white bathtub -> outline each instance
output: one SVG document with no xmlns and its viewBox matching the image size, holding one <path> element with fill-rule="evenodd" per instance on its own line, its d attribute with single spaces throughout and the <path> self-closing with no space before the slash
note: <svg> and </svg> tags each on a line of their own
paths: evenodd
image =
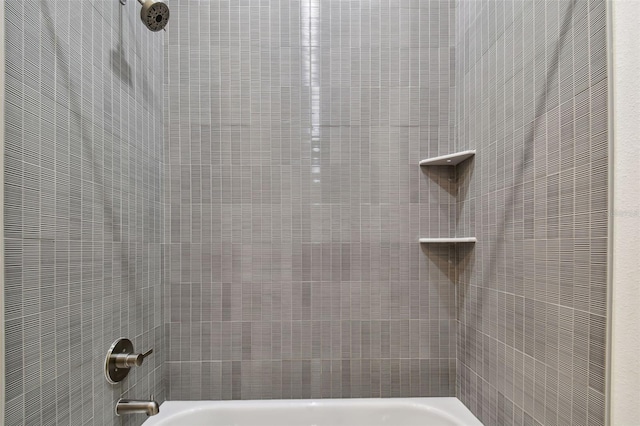
<svg viewBox="0 0 640 426">
<path fill-rule="evenodd" d="M 482 426 L 479 420 L 456 398 L 407 398 L 403 399 L 348 399 L 229 401 L 167 401 L 161 405 L 159 414 L 148 419 L 142 426 L 383 426 Z"/>
</svg>

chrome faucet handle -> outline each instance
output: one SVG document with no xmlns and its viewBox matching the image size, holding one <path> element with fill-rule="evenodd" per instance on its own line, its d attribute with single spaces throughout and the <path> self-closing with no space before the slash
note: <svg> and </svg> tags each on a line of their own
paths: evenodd
<svg viewBox="0 0 640 426">
<path fill-rule="evenodd" d="M 153 348 L 142 354 L 134 354 L 133 344 L 130 339 L 120 338 L 113 343 L 107 354 L 105 362 L 105 376 L 108 382 L 113 384 L 122 381 L 128 374 L 131 368 L 137 366 L 141 366 L 146 358 L 153 353 Z"/>
<path fill-rule="evenodd" d="M 116 367 L 121 368 L 129 368 L 142 365 L 146 357 L 153 353 L 153 349 L 151 349 L 143 354 L 120 354 L 112 355 L 115 359 Z"/>
</svg>

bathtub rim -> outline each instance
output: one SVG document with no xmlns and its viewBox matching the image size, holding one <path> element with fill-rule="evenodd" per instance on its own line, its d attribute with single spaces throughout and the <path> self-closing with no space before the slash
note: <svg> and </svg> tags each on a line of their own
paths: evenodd
<svg viewBox="0 0 640 426">
<path fill-rule="evenodd" d="M 346 406 L 355 404 L 362 405 L 374 405 L 378 406 L 382 403 L 399 404 L 406 404 L 413 406 L 427 407 L 438 414 L 470 426 L 483 426 L 480 421 L 457 397 L 412 397 L 408 398 L 335 398 L 313 399 L 274 399 L 252 400 L 167 400 L 160 405 L 160 412 L 157 416 L 149 417 L 142 426 L 156 426 L 161 422 L 185 412 L 196 412 L 212 406 L 237 407 L 251 407 L 296 406 L 321 405 L 336 406 Z"/>
</svg>

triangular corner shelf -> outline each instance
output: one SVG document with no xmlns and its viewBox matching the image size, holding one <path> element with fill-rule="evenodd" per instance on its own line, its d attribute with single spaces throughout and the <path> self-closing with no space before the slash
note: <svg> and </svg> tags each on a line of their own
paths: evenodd
<svg viewBox="0 0 640 426">
<path fill-rule="evenodd" d="M 435 157 L 424 159 L 419 162 L 419 166 L 455 166 L 464 161 L 474 156 L 476 152 L 475 150 L 469 150 L 456 153 Z"/>
<path fill-rule="evenodd" d="M 453 238 L 419 238 L 419 242 L 423 244 L 442 243 L 448 243 L 446 244 L 457 243 L 474 243 L 477 241 L 475 237 L 455 237 Z"/>
</svg>

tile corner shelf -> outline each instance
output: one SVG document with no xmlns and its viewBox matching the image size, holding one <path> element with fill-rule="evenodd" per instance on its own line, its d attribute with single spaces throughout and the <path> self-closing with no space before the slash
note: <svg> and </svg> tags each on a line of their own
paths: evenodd
<svg viewBox="0 0 640 426">
<path fill-rule="evenodd" d="M 452 238 L 419 238 L 419 242 L 424 244 L 441 243 L 474 243 L 477 241 L 475 237 L 456 237 Z"/>
<path fill-rule="evenodd" d="M 425 159 L 420 161 L 419 164 L 421 166 L 455 166 L 469 158 L 474 157 L 476 150 L 468 150 L 456 153 L 435 157 Z"/>
</svg>

